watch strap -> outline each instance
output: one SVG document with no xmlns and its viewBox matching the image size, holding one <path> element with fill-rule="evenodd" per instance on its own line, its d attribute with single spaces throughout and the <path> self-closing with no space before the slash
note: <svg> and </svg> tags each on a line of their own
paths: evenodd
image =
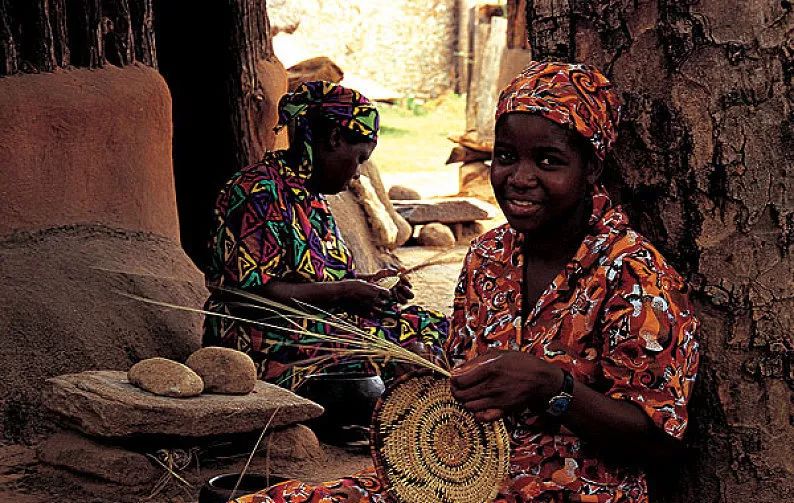
<svg viewBox="0 0 794 503">
<path fill-rule="evenodd" d="M 553 396 L 549 401 L 545 412 L 550 416 L 558 418 L 565 414 L 569 408 L 573 398 L 574 384 L 574 380 L 571 374 L 563 369 L 563 381 L 560 392 Z"/>
</svg>

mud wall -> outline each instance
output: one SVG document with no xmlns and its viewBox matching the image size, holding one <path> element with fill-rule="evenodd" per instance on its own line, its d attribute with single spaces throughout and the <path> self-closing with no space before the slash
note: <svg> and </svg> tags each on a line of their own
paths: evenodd
<svg viewBox="0 0 794 503">
<path fill-rule="evenodd" d="M 0 235 L 16 231 L 48 228 L 68 224 L 88 223 L 155 233 L 178 241 L 179 237 L 171 159 L 171 106 L 167 87 L 157 72 L 149 67 L 133 65 L 122 69 L 111 66 L 97 70 L 72 70 L 46 74 L 22 74 L 0 79 L 0 202 Z"/>
<path fill-rule="evenodd" d="M 157 356 L 183 359 L 200 345 L 201 318 L 197 316 L 153 308 L 121 296 L 125 292 L 198 308 L 207 297 L 202 276 L 180 246 L 171 156 L 171 99 L 162 77 L 151 67 L 132 65 L 120 68 L 57 70 L 53 73 L 23 74 L 0 78 L 0 202 L 0 323 L 0 436 L 23 441 L 44 430 L 51 420 L 40 403 L 38 392 L 44 379 L 54 375 L 92 369 L 126 369 L 142 358 Z"/>
</svg>

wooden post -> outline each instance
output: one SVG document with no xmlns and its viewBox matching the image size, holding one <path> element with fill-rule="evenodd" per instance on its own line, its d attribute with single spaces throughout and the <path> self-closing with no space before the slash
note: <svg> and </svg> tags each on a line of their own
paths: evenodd
<svg viewBox="0 0 794 503">
<path fill-rule="evenodd" d="M 457 5 L 458 32 L 456 58 L 456 92 L 460 94 L 467 93 L 469 89 L 473 59 L 474 28 L 475 24 L 474 7 L 476 0 L 458 0 Z"/>
<path fill-rule="evenodd" d="M 527 23 L 527 17 L 528 5 L 527 0 L 507 0 L 507 14 L 509 21 L 507 39 L 507 45 L 508 49 L 521 49 L 525 50 L 529 49 L 529 41 Z"/>
<path fill-rule="evenodd" d="M 71 63 L 68 32 L 67 28 L 65 0 L 50 0 L 49 11 L 49 18 L 53 36 L 53 49 L 56 66 L 63 67 L 70 65 Z"/>
<path fill-rule="evenodd" d="M 482 53 L 482 62 L 479 87 L 474 97 L 476 109 L 476 123 L 477 135 L 480 140 L 487 142 L 492 142 L 494 137 L 495 123 L 495 112 L 500 90 L 499 83 L 502 59 L 506 47 L 507 35 L 507 18 L 499 16 L 493 16 L 490 21 L 490 27 L 487 40 Z"/>
<path fill-rule="evenodd" d="M 486 19 L 481 19 L 475 15 L 474 20 L 472 62 L 471 71 L 467 96 L 466 127 L 467 131 L 477 131 L 477 110 L 476 97 L 479 93 L 480 85 L 482 77 L 483 59 L 483 52 L 490 33 L 490 18 Z"/>
<path fill-rule="evenodd" d="M 134 40 L 135 54 L 136 61 L 155 68 L 158 67 L 155 44 L 155 36 L 153 7 L 152 0 L 133 0 L 130 7 L 131 22 Z"/>
</svg>

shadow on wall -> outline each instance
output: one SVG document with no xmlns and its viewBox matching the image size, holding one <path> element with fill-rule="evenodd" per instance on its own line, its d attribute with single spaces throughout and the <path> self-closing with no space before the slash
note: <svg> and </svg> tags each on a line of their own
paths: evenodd
<svg viewBox="0 0 794 503">
<path fill-rule="evenodd" d="M 212 230 L 212 213 L 216 197 L 224 182 L 239 169 L 260 159 L 265 150 L 273 148 L 275 140 L 274 128 L 278 100 L 287 89 L 285 69 L 270 51 L 269 24 L 263 6 L 252 0 L 234 3 L 236 7 L 245 4 L 252 13 L 260 12 L 262 18 L 243 27 L 236 21 L 242 15 L 224 2 L 210 2 L 199 9 L 186 8 L 182 3 L 165 0 L 156 0 L 155 5 L 155 28 L 159 69 L 168 84 L 172 96 L 174 133 L 173 146 L 174 169 L 182 245 L 201 270 L 205 268 L 208 258 L 207 244 Z"/>
</svg>

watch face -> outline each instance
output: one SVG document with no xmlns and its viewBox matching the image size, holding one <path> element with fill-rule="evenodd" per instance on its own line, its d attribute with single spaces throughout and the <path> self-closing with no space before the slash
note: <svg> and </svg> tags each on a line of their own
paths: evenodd
<svg viewBox="0 0 794 503">
<path fill-rule="evenodd" d="M 568 409 L 571 403 L 572 397 L 563 395 L 553 397 L 550 401 L 547 413 L 556 417 L 561 415 L 565 413 Z"/>
</svg>

